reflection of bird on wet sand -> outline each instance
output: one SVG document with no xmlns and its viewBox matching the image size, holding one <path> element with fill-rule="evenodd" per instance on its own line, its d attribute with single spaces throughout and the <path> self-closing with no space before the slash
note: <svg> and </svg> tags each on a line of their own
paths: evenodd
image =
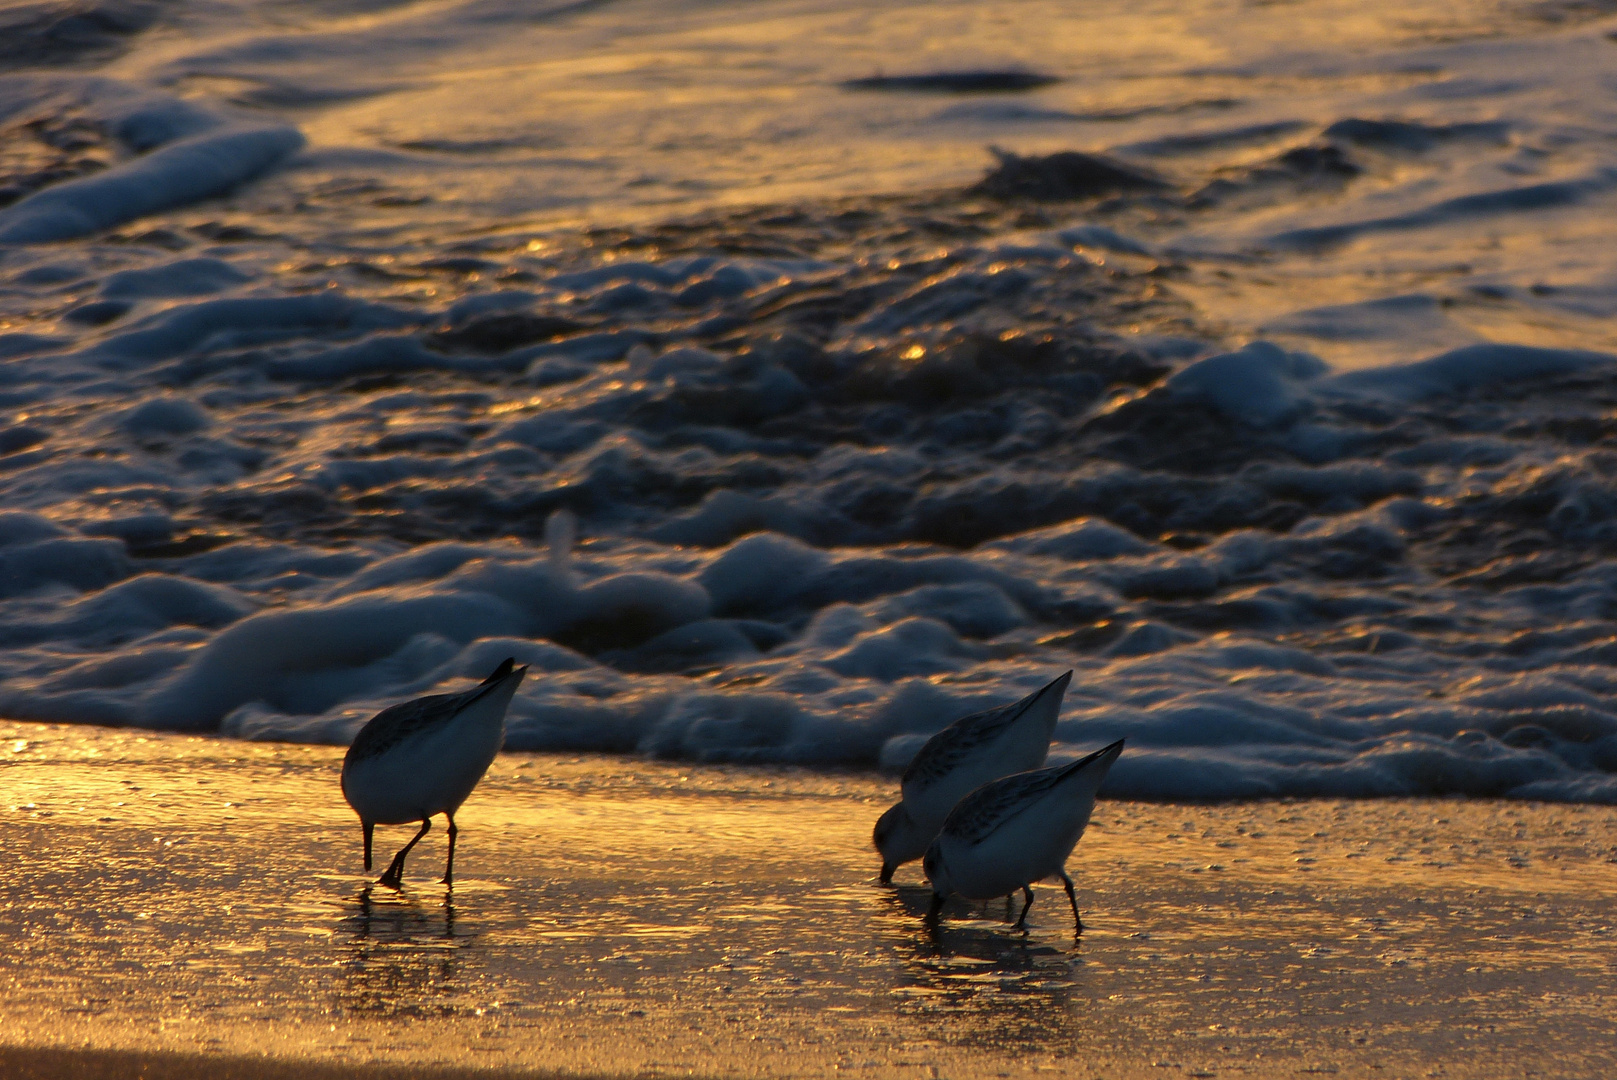
<svg viewBox="0 0 1617 1080">
<path fill-rule="evenodd" d="M 1077 952 L 1027 934 L 1008 935 L 1000 921 L 950 923 L 946 931 L 930 920 L 918 935 L 915 918 L 925 913 L 931 890 L 903 887 L 883 897 L 893 909 L 890 942 L 898 979 L 891 991 L 898 1012 L 943 1043 L 999 1049 L 1014 1045 L 1032 1050 L 1069 1049 L 1081 1035 L 1077 1020 L 1083 1013 L 1073 1007 L 1084 962 Z M 997 916 L 997 904 L 990 904 L 990 914 Z"/>
<path fill-rule="evenodd" d="M 1026 900 L 1016 925 L 1023 928 L 1033 900 L 1031 883 L 1053 875 L 1062 881 L 1070 901 L 1078 934 L 1083 933 L 1073 885 L 1064 865 L 1088 823 L 1098 789 L 1124 745 L 1122 739 L 1071 764 L 1009 776 L 980 787 L 954 807 L 924 858 L 924 870 L 935 891 L 929 917 L 935 919 L 951 892 L 980 901 L 1022 890 Z"/>
<path fill-rule="evenodd" d="M 1007 775 L 1039 767 L 1046 758 L 1065 691 L 1073 674 L 1069 671 L 1033 693 L 1012 704 L 962 717 L 932 736 L 922 747 L 903 774 L 901 801 L 880 816 L 872 838 L 883 859 L 881 882 L 888 885 L 897 866 L 921 857 L 956 803 L 980 785 Z"/>
<path fill-rule="evenodd" d="M 454 1003 L 465 987 L 460 953 L 472 940 L 463 929 L 457 932 L 453 892 L 444 892 L 442 905 L 422 906 L 412 901 L 374 897 L 370 886 L 364 887 L 337 925 L 338 941 L 345 942 L 344 983 L 337 993 L 338 1003 L 349 1012 L 391 1016 L 441 1015 L 454 1010 Z"/>
<path fill-rule="evenodd" d="M 448 820 L 448 852 L 443 884 L 452 884 L 456 836 L 455 812 L 475 788 L 503 744 L 506 710 L 526 671 L 508 657 L 481 685 L 460 694 L 427 696 L 384 709 L 361 729 L 345 756 L 341 779 L 344 796 L 360 817 L 364 836 L 364 865 L 367 872 L 372 867 L 372 838 L 374 825 L 421 822 L 421 829 L 395 856 L 378 883 L 399 887 L 407 854 L 430 831 L 430 817 L 442 812 Z"/>
<path fill-rule="evenodd" d="M 452 941 L 456 938 L 455 927 L 456 915 L 452 893 L 445 893 L 441 909 L 442 917 L 441 925 L 436 915 L 413 904 L 377 903 L 371 887 L 366 885 L 355 899 L 357 909 L 339 922 L 339 932 L 352 935 L 354 943 L 373 941 L 389 944 L 417 944 L 424 938 L 440 938 Z"/>
</svg>

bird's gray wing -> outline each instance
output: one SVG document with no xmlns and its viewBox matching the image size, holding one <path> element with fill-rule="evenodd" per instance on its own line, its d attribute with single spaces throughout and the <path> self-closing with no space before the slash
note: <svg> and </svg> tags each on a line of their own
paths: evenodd
<svg viewBox="0 0 1617 1080">
<path fill-rule="evenodd" d="M 358 732 L 345 757 L 345 765 L 378 755 L 404 741 L 447 723 L 472 700 L 487 690 L 481 686 L 473 690 L 453 695 L 431 695 L 394 705 L 380 712 Z"/>
<path fill-rule="evenodd" d="M 1012 724 L 1029 703 L 1024 700 L 963 717 L 930 738 L 921 748 L 904 772 L 901 783 L 906 786 L 916 783 L 926 785 L 946 776 L 980 748 L 993 742 Z"/>
<path fill-rule="evenodd" d="M 971 844 L 981 842 L 1007 821 L 1057 786 L 1070 771 L 1067 765 L 1015 774 L 986 784 L 964 797 L 949 814 L 942 828 L 942 833 Z"/>
</svg>

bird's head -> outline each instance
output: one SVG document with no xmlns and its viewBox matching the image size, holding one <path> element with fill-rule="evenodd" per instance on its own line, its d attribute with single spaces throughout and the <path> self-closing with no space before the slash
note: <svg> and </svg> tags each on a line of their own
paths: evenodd
<svg viewBox="0 0 1617 1080">
<path fill-rule="evenodd" d="M 900 865 L 919 857 L 931 837 L 921 835 L 921 831 L 901 802 L 891 807 L 880 816 L 873 831 L 873 843 L 883 859 L 882 882 L 888 884 L 894 870 Z"/>
<path fill-rule="evenodd" d="M 873 843 L 877 850 L 883 853 L 906 816 L 903 805 L 899 803 L 890 807 L 879 816 L 873 831 Z"/>
</svg>

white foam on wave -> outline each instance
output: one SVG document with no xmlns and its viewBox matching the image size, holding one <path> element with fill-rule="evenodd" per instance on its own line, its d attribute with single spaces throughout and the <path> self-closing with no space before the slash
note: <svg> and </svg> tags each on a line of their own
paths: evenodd
<svg viewBox="0 0 1617 1080">
<path fill-rule="evenodd" d="M 78 237 L 162 211 L 222 195 L 261 174 L 303 145 L 303 136 L 293 128 L 277 126 L 220 130 L 175 142 L 108 171 L 44 189 L 0 212 L 0 243 L 36 244 Z"/>
<path fill-rule="evenodd" d="M 1503 343 L 1467 345 L 1423 360 L 1335 374 L 1317 357 L 1284 349 L 1260 339 L 1236 351 L 1199 359 L 1175 372 L 1165 383 L 1168 392 L 1185 400 L 1205 403 L 1229 419 L 1260 428 L 1284 426 L 1306 414 L 1315 396 L 1344 393 L 1377 396 L 1405 402 L 1455 395 L 1478 389 L 1568 376 L 1617 362 L 1617 355 L 1583 350 L 1549 348 Z"/>
<path fill-rule="evenodd" d="M 1174 437 L 1281 448 L 1206 480 L 1105 461 L 1064 466 L 1027 528 L 1012 524 L 1037 476 L 1013 422 L 972 476 L 965 456 L 926 449 L 926 423 L 993 432 L 994 416 L 952 404 L 938 416 L 916 409 L 911 442 L 767 440 L 755 425 L 801 406 L 816 375 L 786 351 L 750 356 L 602 328 L 617 342 L 570 381 L 536 391 L 522 373 L 534 345 L 480 358 L 429 344 L 442 315 L 339 294 L 264 294 L 258 273 L 212 255 L 122 268 L 114 289 L 138 307 L 115 331 L 82 330 L 71 348 L 24 346 L 9 370 L 22 390 L 67 386 L 122 403 L 98 414 L 66 409 L 38 434 L 96 454 L 23 451 L 0 470 L 11 511 L 0 516 L 0 712 L 10 716 L 342 743 L 375 711 L 405 697 L 461 689 L 510 654 L 535 670 L 510 708 L 510 748 L 628 752 L 706 760 L 901 768 L 929 734 L 962 713 L 1019 697 L 1070 666 L 1077 672 L 1058 734 L 1061 754 L 1127 737 L 1109 791 L 1148 799 L 1439 793 L 1578 799 L 1617 798 L 1617 723 L 1606 611 L 1617 579 L 1598 563 L 1489 592 L 1462 593 L 1405 563 L 1410 547 L 1478 491 L 1475 468 L 1539 467 L 1543 448 L 1499 435 L 1380 439 L 1352 418 L 1606 371 L 1611 358 L 1579 351 L 1479 346 L 1377 371 L 1335 374 L 1314 357 L 1261 341 L 1212 356 L 1168 341 L 1156 353 L 1174 372 L 1116 407 L 1096 405 L 1096 422 L 1174 422 Z M 592 492 L 549 522 L 544 547 L 516 542 L 236 539 L 192 554 L 179 541 L 200 506 L 224 522 L 285 499 L 302 507 L 331 494 L 386 495 L 404 513 L 419 499 L 465 499 L 478 513 L 547 515 L 535 492 Z M 646 313 L 679 309 L 675 298 L 707 282 L 703 312 L 768 295 L 790 276 L 715 259 L 576 271 L 451 306 L 451 328 L 530 312 L 565 292 L 582 309 L 634 277 Z M 1073 274 L 1058 249 L 1010 241 L 967 248 L 954 269 L 894 293 L 885 327 L 972 307 L 1008 273 Z M 852 544 L 824 508 L 867 491 L 881 501 L 954 499 L 939 515 L 984 522 L 987 539 L 947 548 L 904 538 Z M 1570 470 L 1557 478 L 1547 519 L 1567 537 L 1600 537 L 1617 516 L 1617 499 L 1599 476 Z M 715 463 L 765 479 L 718 483 L 701 500 L 650 513 L 646 492 Z M 1123 528 L 1149 505 L 1159 521 L 1209 521 L 1205 536 Z M 1465 633 L 1463 624 L 1547 635 L 1519 648 Z M 382 391 L 330 388 L 358 375 L 384 379 Z M 1287 525 L 1260 516 L 1277 507 L 1296 515 Z M 447 382 L 411 384 L 425 366 Z M 825 268 L 797 268 L 819 289 Z M 503 370 L 508 387 L 472 379 Z"/>
<path fill-rule="evenodd" d="M 1617 678 L 1585 667 L 1515 674 L 1405 653 L 1324 655 L 1233 631 L 1207 637 L 1161 626 L 1155 647 L 1138 647 L 1154 624 L 1141 624 L 1105 653 L 1078 658 L 1038 645 L 1039 629 L 1017 598 L 1048 599 L 1063 576 L 1124 583 L 1139 573 L 1251 573 L 1333 533 L 1373 526 L 1396 540 L 1395 514 L 1368 526 L 1313 520 L 1277 541 L 1227 539 L 1204 555 L 1122 554 L 1116 544 L 1077 554 L 1048 547 L 1052 531 L 953 557 L 818 550 L 765 532 L 708 552 L 632 544 L 589 544 L 576 558 L 510 545 L 432 544 L 396 554 L 243 547 L 195 556 L 195 577 L 138 572 L 111 542 L 77 538 L 44 518 L 12 513 L 0 520 L 7 580 L 17 583 L 0 708 L 14 717 L 217 731 L 242 737 L 344 742 L 372 712 L 401 697 L 462 687 L 509 653 L 535 669 L 511 708 L 509 748 L 633 752 L 711 760 L 902 766 L 929 732 L 961 713 L 1022 694 L 1069 663 L 1077 668 L 1056 756 L 1122 737 L 1131 747 L 1108 791 L 1129 797 L 1213 799 L 1292 795 L 1462 794 L 1606 800 L 1614 790 L 1598 773 L 1617 763 L 1617 714 L 1604 706 Z M 332 575 L 303 589 L 296 606 L 260 608 L 252 583 L 287 568 L 289 557 Z M 814 614 L 784 640 L 762 640 L 742 612 L 778 619 L 794 608 Z M 655 672 L 663 660 L 722 669 L 717 683 Z M 599 650 L 601 640 L 634 641 L 593 657 L 557 641 Z M 47 615 L 31 625 L 13 616 L 30 604 Z M 1104 531 L 1078 522 L 1064 535 L 1102 537 Z M 1459 685 L 1436 703 L 1420 686 Z M 117 641 L 116 657 L 92 651 Z M 62 666 L 64 649 L 83 657 Z"/>
<path fill-rule="evenodd" d="M 1593 367 L 1611 364 L 1617 357 L 1605 353 L 1510 344 L 1489 343 L 1462 347 L 1422 361 L 1342 374 L 1331 380 L 1335 386 L 1360 391 L 1366 391 L 1410 401 L 1462 392 L 1480 387 L 1572 375 Z"/>
<path fill-rule="evenodd" d="M 41 188 L 0 210 L 0 244 L 43 244 L 81 237 L 154 214 L 221 196 L 266 173 L 304 145 L 304 136 L 293 126 L 227 116 L 185 101 L 144 92 L 135 87 L 104 79 L 22 79 L 0 82 L 0 103 L 38 106 L 41 100 L 73 98 L 134 154 L 104 170 Z M 214 260 L 216 265 L 198 264 L 180 270 L 192 283 L 182 282 L 171 272 L 167 289 L 196 289 L 201 277 L 240 274 Z M 111 296 L 143 289 L 135 278 L 108 281 Z M 143 285 L 149 291 L 156 283 L 149 279 Z"/>
</svg>

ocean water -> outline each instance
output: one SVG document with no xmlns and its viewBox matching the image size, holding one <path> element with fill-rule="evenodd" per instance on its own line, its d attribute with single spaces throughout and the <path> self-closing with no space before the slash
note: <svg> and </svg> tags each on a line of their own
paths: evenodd
<svg viewBox="0 0 1617 1080">
<path fill-rule="evenodd" d="M 1161 799 L 1438 794 L 1617 801 L 1617 258 L 1617 3 L 1408 3 L 1386 12 L 1338 2 L 1164 4 L 732 2 L 29 0 L 0 12 L 0 715 L 334 743 L 399 697 L 458 689 L 511 654 L 534 669 L 511 709 L 508 746 L 836 768 L 901 768 L 928 734 L 966 711 L 1007 700 L 1074 668 L 1057 755 L 1128 737 L 1108 792 Z"/>
</svg>

